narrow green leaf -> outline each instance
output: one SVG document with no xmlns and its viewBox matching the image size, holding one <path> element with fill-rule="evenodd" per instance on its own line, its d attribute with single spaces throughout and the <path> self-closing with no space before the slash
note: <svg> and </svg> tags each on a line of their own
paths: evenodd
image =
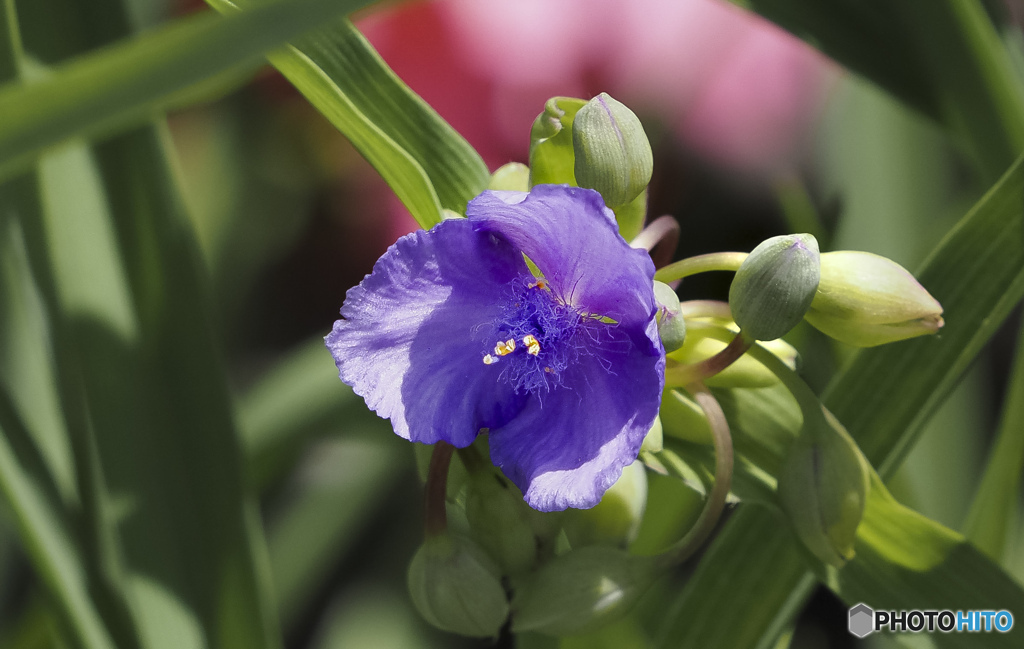
<svg viewBox="0 0 1024 649">
<path fill-rule="evenodd" d="M 49 243 L 53 230 L 48 218 L 60 209 L 45 197 L 48 165 L 42 165 L 30 173 L 4 183 L 0 189 L 4 216 L 14 222 L 23 237 L 27 272 L 38 291 L 34 296 L 40 301 L 48 329 L 43 335 L 54 364 L 54 397 L 59 397 L 68 440 L 74 462 L 75 491 L 72 506 L 63 512 L 65 523 L 76 528 L 84 575 L 92 602 L 113 642 L 126 649 L 139 646 L 137 626 L 131 615 L 125 590 L 123 560 L 110 520 L 107 486 L 98 462 L 95 437 L 88 418 L 81 359 L 75 344 L 75 326 L 64 302 L 69 297 L 61 291 L 58 275 L 69 270 L 57 268 Z M 13 2 L 4 2 L 3 55 L 15 63 L 7 71 L 20 76 L 20 64 L 23 59 L 18 21 Z M 36 439 L 52 441 L 64 431 L 49 430 L 33 434 Z M 102 303 L 105 298 L 90 290 L 89 298 L 75 307 L 82 307 L 87 302 Z M 82 643 L 88 640 L 75 625 L 73 640 Z M 32 290 L 22 294 L 28 299 Z M 32 308 L 30 301 L 23 307 Z M 54 475 L 62 475 L 59 468 Z"/>
<path fill-rule="evenodd" d="M 769 537 L 726 534 L 715 541 L 709 560 L 703 561 L 691 583 L 707 578 L 736 574 L 727 584 L 745 584 L 743 589 L 732 588 L 732 606 L 748 606 L 751 614 L 734 630 L 713 607 L 722 602 L 697 600 L 691 606 L 704 615 L 691 618 L 688 624 L 672 624 L 672 636 L 664 638 L 661 646 L 764 646 L 775 639 L 781 627 L 791 622 L 808 592 L 811 583 L 805 570 L 761 571 L 757 579 L 769 579 L 768 597 L 779 598 L 774 606 L 764 607 L 759 600 L 765 596 L 760 586 L 755 587 L 756 597 L 748 595 L 750 573 L 735 572 L 738 564 L 747 569 L 737 558 L 753 552 L 773 562 L 766 565 L 812 566 L 820 578 L 849 604 L 864 602 L 877 609 L 968 609 L 1014 610 L 1024 606 L 1024 590 L 959 534 L 899 504 L 891 497 L 877 474 L 873 474 L 865 515 L 858 530 L 854 558 L 839 570 L 827 568 L 798 546 L 787 521 L 778 511 L 742 509 L 735 518 L 776 532 Z M 783 398 L 775 388 L 723 392 L 722 405 L 730 420 L 741 459 L 763 458 L 755 462 L 764 473 L 741 472 L 735 475 L 744 491 L 767 487 L 799 425 L 799 409 L 792 399 Z M 940 647 L 1011 647 L 1019 644 L 1020 632 L 1007 634 L 934 634 L 934 642 Z M 699 460 L 707 465 L 714 460 L 700 453 Z"/>
<path fill-rule="evenodd" d="M 13 516 L 26 551 L 56 604 L 60 619 L 76 644 L 84 649 L 115 649 L 115 645 L 91 597 L 88 572 L 83 565 L 77 544 L 63 517 L 63 511 L 54 485 L 49 480 L 41 458 L 29 435 L 15 414 L 12 404 L 0 384 L 0 491 Z"/>
<path fill-rule="evenodd" d="M 926 419 L 1024 293 L 1024 163 L 1020 159 L 959 223 L 929 258 L 917 277 L 946 308 L 946 326 L 941 335 L 862 351 L 832 383 L 824 400 L 885 477 L 894 471 Z M 763 575 L 772 583 L 798 584 L 806 569 L 793 550 L 780 556 L 769 541 L 783 532 L 767 521 L 736 517 L 728 523 L 703 560 L 713 565 L 731 561 L 746 573 Z M 687 631 L 688 625 L 699 625 L 709 633 L 719 626 L 723 618 L 699 617 L 694 611 L 731 611 L 736 593 L 710 572 L 700 570 L 681 595 L 665 637 L 675 637 L 690 633 L 695 642 L 662 646 L 704 647 L 696 630 Z M 764 622 L 751 637 L 774 641 L 772 634 L 784 628 L 792 614 L 779 599 L 763 598 L 751 603 L 745 614 Z M 743 552 L 723 555 L 743 539 L 758 539 Z M 724 646 L 736 649 L 756 646 L 733 636 Z"/>
<path fill-rule="evenodd" d="M 998 563 L 1006 561 L 1011 528 L 1017 515 L 1019 489 L 1024 468 L 1024 329 L 1021 330 L 1017 345 L 1016 358 L 1009 385 L 1004 400 L 1004 408 L 997 438 L 991 450 L 988 462 L 973 501 L 964 530 L 965 535 L 982 551 Z"/>
<path fill-rule="evenodd" d="M 22 168 L 43 150 L 72 137 L 96 137 L 143 122 L 175 101 L 175 94 L 242 64 L 253 63 L 267 51 L 322 24 L 327 19 L 362 7 L 366 0 L 281 0 L 260 3 L 248 11 L 223 18 L 209 12 L 187 17 L 152 32 L 88 54 L 45 73 L 43 78 L 0 87 L 0 160 L 0 179 Z"/>
<path fill-rule="evenodd" d="M 424 229 L 440 221 L 442 208 L 463 214 L 467 201 L 486 188 L 489 178 L 487 167 L 476 151 L 427 104 L 397 77 L 352 23 L 346 19 L 340 19 L 329 26 L 306 36 L 282 50 L 271 53 L 268 58 L 318 110 L 340 130 L 381 174 Z M 227 0 L 207 0 L 219 11 L 229 13 L 239 7 Z M 253 3 L 239 3 L 246 8 Z"/>
<path fill-rule="evenodd" d="M 398 78 L 350 21 L 343 19 L 327 30 L 318 31 L 296 42 L 296 49 L 305 55 L 328 76 L 341 93 L 347 97 L 367 119 L 383 131 L 421 166 L 436 191 L 442 208 L 464 214 L 466 203 L 486 188 L 491 176 L 484 162 L 473 148 L 425 102 Z M 346 136 L 356 127 L 336 117 L 333 121 Z M 304 84 L 300 81 L 295 84 L 304 93 Z M 269 58 L 277 65 L 278 53 Z M 328 110 L 326 114 L 329 118 L 334 111 Z"/>
</svg>

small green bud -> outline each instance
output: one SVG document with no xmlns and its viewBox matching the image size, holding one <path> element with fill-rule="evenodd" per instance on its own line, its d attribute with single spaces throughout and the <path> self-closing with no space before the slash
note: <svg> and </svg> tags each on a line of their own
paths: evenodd
<svg viewBox="0 0 1024 649">
<path fill-rule="evenodd" d="M 628 611 L 651 584 L 655 576 L 655 562 L 653 558 L 632 556 L 621 550 L 605 546 L 590 546 L 574 550 L 556 558 L 538 570 L 516 587 L 512 605 L 512 630 L 516 632 L 535 631 L 558 636 L 580 633 L 607 623 Z"/>
<path fill-rule="evenodd" d="M 527 192 L 530 188 L 530 171 L 528 166 L 518 162 L 510 162 L 500 167 L 492 174 L 487 189 L 494 190 L 520 191 Z"/>
<path fill-rule="evenodd" d="M 870 347 L 937 332 L 943 326 L 942 307 L 914 277 L 900 265 L 884 257 L 865 252 L 853 251 L 835 251 L 821 255 L 821 280 L 810 309 L 805 316 L 810 324 L 829 336 L 847 344 L 858 347 Z"/>
<path fill-rule="evenodd" d="M 707 417 L 698 404 L 686 394 L 678 390 L 668 389 L 663 394 L 660 416 L 665 434 L 693 443 L 709 445 L 713 443 L 710 427 Z"/>
<path fill-rule="evenodd" d="M 657 453 L 663 451 L 663 428 L 660 417 L 656 417 L 654 423 L 642 442 L 640 453 Z"/>
<path fill-rule="evenodd" d="M 529 506 L 525 503 L 521 492 L 496 470 L 483 469 L 470 476 L 466 497 L 466 515 L 473 537 L 500 565 L 504 574 L 514 574 L 530 569 L 537 558 L 538 543 L 529 519 Z"/>
<path fill-rule="evenodd" d="M 508 618 L 509 608 L 504 589 L 501 584 L 497 566 L 478 545 L 463 537 L 450 534 L 442 534 L 427 539 L 414 556 L 408 571 L 408 586 L 414 606 L 428 622 L 439 629 L 472 637 L 495 637 Z"/>
<path fill-rule="evenodd" d="M 568 511 L 563 527 L 572 546 L 577 547 L 600 544 L 626 547 L 636 538 L 646 507 L 648 486 L 646 473 L 643 462 L 635 461 L 624 468 L 620 478 L 607 490 L 598 504 L 590 509 Z"/>
<path fill-rule="evenodd" d="M 798 537 L 815 556 L 828 565 L 839 567 L 853 557 L 856 531 L 864 512 L 870 477 L 860 452 L 841 424 L 826 409 L 820 412 L 804 413 L 805 421 L 800 437 L 795 441 L 780 471 L 777 489 L 782 508 L 789 518 Z"/>
<path fill-rule="evenodd" d="M 665 348 L 666 353 L 672 352 L 682 346 L 686 337 L 686 327 L 685 320 L 682 314 L 678 297 L 674 289 L 660 281 L 654 281 L 654 293 L 658 307 L 656 318 L 661 339 Z"/>
<path fill-rule="evenodd" d="M 639 195 L 649 184 L 653 170 L 653 156 L 649 141 L 638 118 L 630 109 L 605 93 L 601 93 L 578 111 L 571 127 L 574 153 L 574 175 L 578 186 L 598 190 L 609 207 L 614 208 L 627 204 Z"/>
<path fill-rule="evenodd" d="M 819 251 L 816 239 L 811 234 L 799 234 L 773 237 L 759 244 L 744 261 L 738 270 L 730 288 L 729 303 L 733 316 L 744 335 L 755 340 L 773 340 L 781 337 L 799 323 L 810 306 L 819 283 L 820 274 Z"/>
</svg>

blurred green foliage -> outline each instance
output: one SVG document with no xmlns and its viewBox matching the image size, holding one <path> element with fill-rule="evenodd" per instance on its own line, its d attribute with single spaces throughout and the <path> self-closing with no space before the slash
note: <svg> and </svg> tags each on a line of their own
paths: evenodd
<svg viewBox="0 0 1024 649">
<path fill-rule="evenodd" d="M 461 642 L 430 629 L 413 612 L 404 589 L 405 567 L 422 535 L 414 464 L 408 447 L 344 385 L 320 342 L 344 297 L 393 238 L 387 206 L 366 200 L 365 185 L 387 191 L 361 152 L 424 228 L 439 220 L 443 209 L 459 211 L 488 181 L 481 157 L 390 70 L 345 15 L 366 3 L 321 0 L 211 1 L 212 9 L 173 19 L 162 2 L 138 0 L 3 0 L 0 16 L 0 447 L 0 647 L 440 647 Z M 856 560 L 837 575 L 800 553 L 778 514 L 753 503 L 740 506 L 689 574 L 666 574 L 632 614 L 597 635 L 556 640 L 523 633 L 518 646 L 774 647 L 812 636 L 813 618 L 791 632 L 815 584 L 824 583 L 849 603 L 869 597 L 893 606 L 1011 607 L 1021 601 L 1021 546 L 1015 526 L 1023 448 L 1024 361 L 1016 360 L 1002 415 L 984 349 L 1024 294 L 1024 170 L 1016 160 L 1024 144 L 1020 38 L 1013 24 L 973 0 L 814 3 L 802 0 L 749 0 L 742 3 L 806 39 L 852 71 L 834 92 L 810 169 L 758 195 L 758 209 L 775 219 L 768 228 L 812 230 L 833 249 L 856 248 L 887 255 L 913 269 L 947 309 L 943 335 L 851 356 L 806 327 L 792 336 L 808 362 L 804 370 L 900 501 L 936 521 L 925 519 L 876 490 Z M 753 501 L 770 499 L 781 445 L 796 425 L 792 402 L 770 388 L 720 394 L 735 427 L 741 461 L 735 495 Z M 634 553 L 651 554 L 678 538 L 697 514 L 701 493 L 657 475 Z M 1019 646 L 1019 635 L 964 636 L 934 636 L 938 646 Z M 727 179 L 708 192 L 696 213 L 726 209 L 742 180 Z M 710 459 L 702 447 L 673 440 L 669 445 L 695 464 Z M 299 92 L 256 69 L 264 55 Z M 682 155 L 662 141 L 654 165 Z M 744 250 L 752 233 L 735 232 L 728 245 Z"/>
</svg>

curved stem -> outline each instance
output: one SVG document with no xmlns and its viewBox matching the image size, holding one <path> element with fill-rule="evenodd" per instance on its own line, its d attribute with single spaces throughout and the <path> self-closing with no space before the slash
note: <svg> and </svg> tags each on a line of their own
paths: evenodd
<svg viewBox="0 0 1024 649">
<path fill-rule="evenodd" d="M 684 562 L 700 548 L 713 531 L 724 509 L 731 484 L 734 457 L 730 430 L 724 414 L 718 401 L 703 383 L 693 383 L 688 389 L 707 416 L 714 444 L 716 460 L 714 484 L 697 521 L 687 534 L 671 548 L 659 555 L 658 562 L 667 567 Z"/>
<path fill-rule="evenodd" d="M 425 488 L 424 510 L 425 516 L 425 533 L 428 538 L 445 533 L 447 529 L 446 500 L 447 490 L 447 482 L 450 464 L 454 450 L 453 446 L 443 441 L 439 441 L 435 444 L 430 461 Z"/>
<path fill-rule="evenodd" d="M 748 351 L 755 341 L 746 337 L 741 331 L 732 337 L 725 349 L 710 357 L 698 362 L 686 365 L 667 366 L 665 372 L 665 379 L 667 387 L 680 387 L 703 381 L 721 372 L 737 360 Z"/>
<path fill-rule="evenodd" d="M 749 253 L 733 252 L 720 252 L 695 256 L 675 262 L 658 270 L 655 274 L 655 281 L 668 282 L 684 278 L 695 274 L 712 271 L 737 271 Z"/>
<path fill-rule="evenodd" d="M 653 221 L 630 242 L 631 248 L 644 249 L 650 252 L 656 268 L 664 266 L 671 260 L 671 256 L 678 244 L 680 232 L 680 227 L 676 219 L 668 215 L 663 215 Z"/>
<path fill-rule="evenodd" d="M 822 407 L 820 400 L 798 374 L 766 348 L 756 342 L 747 350 L 751 356 L 779 378 L 782 383 L 797 401 L 803 412 L 820 412 Z M 703 335 L 725 342 L 731 340 L 734 334 L 725 327 L 706 323 L 694 323 L 694 329 L 701 331 Z"/>
</svg>

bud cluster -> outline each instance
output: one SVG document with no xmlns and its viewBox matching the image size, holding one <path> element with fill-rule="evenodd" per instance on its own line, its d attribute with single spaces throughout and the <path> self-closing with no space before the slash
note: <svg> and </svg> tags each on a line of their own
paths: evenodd
<svg viewBox="0 0 1024 649">
<path fill-rule="evenodd" d="M 817 562 L 840 568 L 852 557 L 871 486 L 871 468 L 854 441 L 795 374 L 800 355 L 783 337 L 803 321 L 845 345 L 868 347 L 937 332 L 943 326 L 942 307 L 905 269 L 884 257 L 856 251 L 819 252 L 819 243 L 810 233 L 770 237 L 748 253 L 715 253 L 680 261 L 659 270 L 654 283 L 655 323 L 665 352 L 664 391 L 660 413 L 633 461 L 593 509 L 541 513 L 527 506 L 519 489 L 487 461 L 487 435 L 480 435 L 451 468 L 445 493 L 450 525 L 429 537 L 412 560 L 408 581 L 414 604 L 426 620 L 438 628 L 473 637 L 494 637 L 503 629 L 559 635 L 577 634 L 603 624 L 628 609 L 651 584 L 668 551 L 657 559 L 629 553 L 641 532 L 650 496 L 647 469 L 674 476 L 705 499 L 702 521 L 717 488 L 719 507 L 731 498 L 732 445 L 724 404 L 747 389 L 788 391 L 800 405 L 800 417 L 770 433 L 777 457 L 765 464 L 774 479 L 765 490 L 789 520 L 795 535 Z M 627 107 L 604 93 L 588 101 L 560 96 L 550 99 L 531 129 L 530 166 L 510 162 L 491 177 L 490 189 L 523 193 L 540 184 L 565 184 L 596 190 L 616 216 L 622 236 L 632 238 L 646 213 L 646 191 L 654 170 L 651 147 L 640 121 Z M 674 286 L 687 275 L 712 270 L 736 271 L 726 302 L 680 302 Z M 650 250 L 667 230 L 654 224 L 630 245 Z M 515 340 L 500 340 L 497 355 L 511 355 Z M 707 449 L 714 445 L 716 469 L 707 470 Z M 757 425 L 744 421 L 745 434 L 758 434 Z M 531 290 L 544 285 L 536 266 L 530 266 L 538 278 Z M 712 529 L 721 507 L 705 525 Z M 688 464 L 687 451 L 698 459 Z"/>
</svg>

